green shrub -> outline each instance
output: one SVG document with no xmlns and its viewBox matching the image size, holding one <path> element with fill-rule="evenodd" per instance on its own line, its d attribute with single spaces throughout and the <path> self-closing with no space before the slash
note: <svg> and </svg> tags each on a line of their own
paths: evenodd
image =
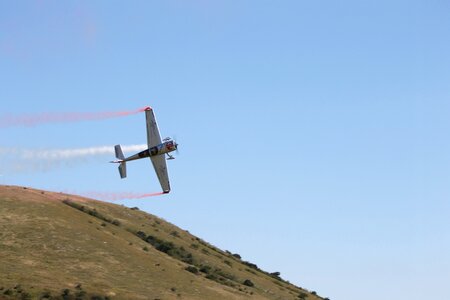
<svg viewBox="0 0 450 300">
<path fill-rule="evenodd" d="M 22 300 L 31 300 L 32 298 L 30 294 L 26 292 L 22 292 L 20 298 Z"/>
<path fill-rule="evenodd" d="M 245 261 L 244 260 L 243 264 L 251 268 L 256 269 L 258 270 L 258 266 L 255 264 Z"/>
<path fill-rule="evenodd" d="M 194 264 L 194 260 L 192 254 L 188 253 L 185 257 L 182 258 L 182 261 L 189 264 Z"/>
<path fill-rule="evenodd" d="M 5 295 L 9 295 L 7 296 L 13 295 L 13 291 L 9 289 L 6 289 L 3 293 Z"/>
<path fill-rule="evenodd" d="M 197 268 L 193 266 L 189 266 L 185 268 L 185 270 L 190 272 L 194 274 L 198 274 L 198 272 L 199 272 Z"/>
<path fill-rule="evenodd" d="M 63 291 L 62 289 L 61 295 L 62 299 L 65 300 L 69 300 L 71 298 L 70 294 L 70 290 L 68 289 L 64 289 Z"/>
<path fill-rule="evenodd" d="M 175 248 L 174 244 L 171 242 L 170 242 L 159 240 L 156 244 L 156 249 L 160 251 L 168 254 L 169 252 L 170 251 Z"/>
<path fill-rule="evenodd" d="M 202 267 L 201 265 L 200 272 L 207 274 L 209 274 L 211 271 L 211 267 L 207 265 L 203 265 Z"/>
<path fill-rule="evenodd" d="M 171 242 L 163 240 L 151 235 L 147 236 L 145 232 L 141 231 L 138 231 L 134 234 L 146 242 L 150 244 L 156 249 L 169 255 L 177 259 L 190 264 L 194 264 L 194 259 L 191 253 L 187 252 L 184 247 L 178 247 Z"/>
<path fill-rule="evenodd" d="M 251 280 L 247 279 L 242 283 L 246 286 L 253 287 L 254 285 L 254 284 Z"/>
<path fill-rule="evenodd" d="M 80 290 L 76 292 L 75 296 L 75 300 L 80 300 L 84 299 L 85 295 L 86 297 L 86 292 L 82 290 Z"/>
<path fill-rule="evenodd" d="M 204 277 L 210 280 L 217 281 L 218 281 L 218 279 L 216 275 L 212 274 L 209 274 Z"/>
<path fill-rule="evenodd" d="M 40 299 L 50 299 L 52 297 L 50 291 L 44 291 L 42 294 Z"/>
<path fill-rule="evenodd" d="M 240 255 L 236 253 L 237 254 L 232 254 L 232 256 L 238 259 L 241 259 L 241 256 Z"/>
<path fill-rule="evenodd" d="M 23 290 L 20 284 L 18 284 L 14 286 L 14 290 L 15 289 L 17 293 L 21 293 Z"/>
<path fill-rule="evenodd" d="M 108 223 L 110 223 L 114 224 L 114 221 L 98 212 L 95 208 L 93 209 L 87 208 L 83 205 L 73 202 L 69 199 L 64 199 L 66 200 L 61 201 L 65 204 L 81 211 L 87 213 L 92 216 L 102 220 Z M 120 222 L 116 220 L 119 224 L 120 224 Z"/>
<path fill-rule="evenodd" d="M 216 274 L 221 276 L 225 278 L 233 281 L 235 280 L 235 276 L 231 274 L 225 272 L 220 269 L 216 269 L 215 272 Z"/>
<path fill-rule="evenodd" d="M 146 240 L 147 237 L 146 233 L 142 231 L 138 231 L 137 233 L 136 231 L 136 236 L 142 239 L 142 240 Z"/>
</svg>

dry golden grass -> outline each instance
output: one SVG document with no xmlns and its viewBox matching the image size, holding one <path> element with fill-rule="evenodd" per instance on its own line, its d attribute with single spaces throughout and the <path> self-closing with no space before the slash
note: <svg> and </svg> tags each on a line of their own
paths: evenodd
<svg viewBox="0 0 450 300">
<path fill-rule="evenodd" d="M 69 289 L 68 299 L 89 299 L 96 294 L 101 299 L 288 299 L 299 299 L 300 293 L 306 293 L 306 300 L 322 299 L 295 286 L 246 265 L 239 259 L 215 247 L 179 228 L 157 217 L 144 212 L 117 205 L 66 194 L 48 192 L 22 187 L 0 186 L 0 299 L 24 298 L 39 299 L 46 293 L 51 295 L 53 299 L 62 299 L 63 289 Z M 160 251 L 137 235 L 138 230 L 141 234 L 163 243 L 172 249 L 166 252 Z M 196 274 L 186 271 L 188 266 L 204 271 Z M 249 280 L 255 285 L 250 287 L 243 284 L 245 280 Z"/>
</svg>

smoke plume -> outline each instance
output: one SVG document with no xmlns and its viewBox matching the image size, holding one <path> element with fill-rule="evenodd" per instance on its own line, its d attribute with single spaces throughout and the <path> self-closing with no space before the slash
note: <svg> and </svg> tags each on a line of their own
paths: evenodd
<svg viewBox="0 0 450 300">
<path fill-rule="evenodd" d="M 65 167 L 77 165 L 99 157 L 109 155 L 110 158 L 113 158 L 115 153 L 114 146 L 103 146 L 82 148 L 66 149 L 38 149 L 4 148 L 0 148 L 0 155 L 1 169 L 9 172 L 18 173 L 25 172 L 48 171 L 60 167 Z M 148 145 L 142 144 L 137 145 L 127 145 L 121 147 L 124 152 L 138 152 L 146 149 Z"/>
<path fill-rule="evenodd" d="M 15 115 L 5 114 L 0 117 L 0 128 L 14 127 L 23 126 L 28 126 L 28 127 L 40 125 L 48 123 L 55 123 L 74 122 L 107 119 L 121 117 L 139 113 L 144 111 L 149 107 L 146 107 L 131 111 L 102 112 L 89 112 L 85 113 L 73 112 L 51 113 L 42 113 L 19 115 Z"/>
<path fill-rule="evenodd" d="M 115 201 L 133 199 L 141 199 L 146 198 L 163 195 L 164 194 L 163 192 L 147 193 L 122 192 L 96 192 L 93 191 L 89 192 L 83 193 L 80 195 L 91 198 L 96 199 L 111 201 Z"/>
</svg>

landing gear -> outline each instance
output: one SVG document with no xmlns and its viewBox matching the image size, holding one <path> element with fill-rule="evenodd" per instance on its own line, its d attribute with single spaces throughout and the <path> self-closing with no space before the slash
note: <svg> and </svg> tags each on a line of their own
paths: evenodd
<svg viewBox="0 0 450 300">
<path fill-rule="evenodd" d="M 166 153 L 168 157 L 167 160 L 172 160 L 176 158 L 171 155 L 167 153 Z"/>
</svg>

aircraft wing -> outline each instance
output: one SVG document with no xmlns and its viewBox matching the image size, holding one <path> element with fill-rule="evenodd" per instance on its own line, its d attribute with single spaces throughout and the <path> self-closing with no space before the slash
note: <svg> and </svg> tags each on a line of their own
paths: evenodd
<svg viewBox="0 0 450 300">
<path fill-rule="evenodd" d="M 170 185 L 168 176 L 168 172 L 166 162 L 165 155 L 159 155 L 151 157 L 150 158 L 151 160 L 156 173 L 160 183 L 162 189 L 164 193 L 166 193 L 170 192 Z"/>
<path fill-rule="evenodd" d="M 146 117 L 147 135 L 147 139 L 148 147 L 151 148 L 160 144 L 161 144 L 161 139 L 158 127 L 155 116 L 153 112 L 153 109 L 149 107 L 149 108 L 145 110 Z M 164 164 L 165 166 L 165 161 Z"/>
</svg>

